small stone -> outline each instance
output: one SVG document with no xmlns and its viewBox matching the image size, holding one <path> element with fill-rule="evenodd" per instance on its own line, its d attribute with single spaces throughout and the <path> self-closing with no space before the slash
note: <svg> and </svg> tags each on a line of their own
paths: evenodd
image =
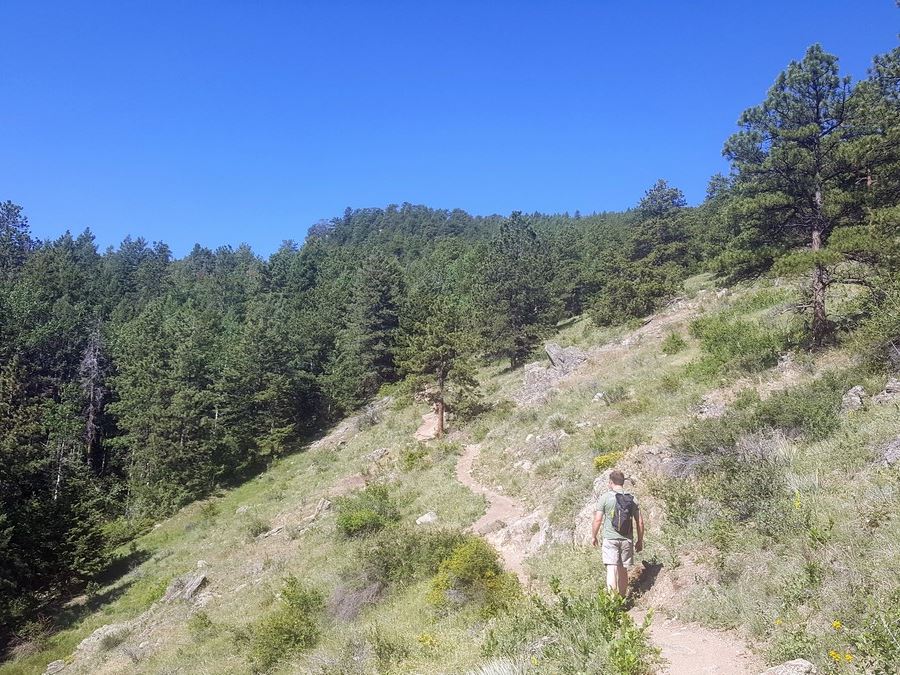
<svg viewBox="0 0 900 675">
<path fill-rule="evenodd" d="M 249 509 L 249 505 L 242 505 L 237 508 L 235 512 L 238 515 L 246 513 Z"/>
<path fill-rule="evenodd" d="M 526 443 L 530 443 L 534 438 L 534 434 L 533 433 L 529 433 L 526 438 L 525 441 Z"/>
<path fill-rule="evenodd" d="M 55 660 L 47 665 L 43 675 L 53 675 L 63 670 L 66 666 L 65 661 L 61 660 Z"/>
<path fill-rule="evenodd" d="M 197 563 L 197 568 L 200 569 L 204 568 L 208 566 L 208 563 L 204 560 L 198 560 Z"/>
<path fill-rule="evenodd" d="M 435 523 L 438 519 L 437 514 L 433 511 L 429 511 L 416 519 L 415 524 L 418 525 L 427 525 Z"/>
<path fill-rule="evenodd" d="M 606 400 L 606 396 L 605 392 L 601 391 L 596 393 L 593 397 L 592 401 L 595 402 L 605 402 Z"/>
<path fill-rule="evenodd" d="M 279 533 L 284 529 L 284 525 L 280 525 L 266 532 L 259 537 L 264 538 L 268 538 Z"/>
</svg>

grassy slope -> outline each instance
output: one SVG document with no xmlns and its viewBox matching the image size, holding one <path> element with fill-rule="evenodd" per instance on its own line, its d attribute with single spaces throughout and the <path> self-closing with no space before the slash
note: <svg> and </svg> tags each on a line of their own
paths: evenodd
<svg viewBox="0 0 900 675">
<path fill-rule="evenodd" d="M 68 628 L 52 637 L 43 651 L 0 667 L 0 673 L 39 673 L 49 661 L 69 655 L 80 640 L 101 625 L 142 617 L 125 640 L 88 659 L 79 659 L 64 672 L 226 673 L 247 671 L 246 661 L 235 647 L 231 629 L 246 625 L 269 610 L 286 574 L 293 574 L 328 593 L 358 558 L 359 544 L 336 536 L 333 513 L 327 510 L 306 533 L 296 534 L 296 526 L 325 493 L 356 473 L 383 473 L 398 482 L 404 520 L 408 522 L 433 509 L 444 526 L 465 527 L 483 513 L 483 501 L 454 482 L 452 446 L 443 447 L 407 471 L 399 460 L 404 450 L 416 447 L 411 439 L 423 411 L 414 406 L 396 407 L 384 413 L 382 421 L 359 432 L 338 448 L 326 445 L 280 460 L 266 474 L 216 498 L 186 508 L 134 542 L 135 558 L 145 560 L 100 592 L 89 607 L 72 609 Z M 701 380 L 684 377 L 685 367 L 700 355 L 696 341 L 670 357 L 660 351 L 661 340 L 672 330 L 687 336 L 687 324 L 698 312 L 714 312 L 758 291 L 746 289 L 724 299 L 706 290 L 694 306 L 668 312 L 666 321 L 648 326 L 631 345 L 598 352 L 595 361 L 573 374 L 546 405 L 523 410 L 506 404 L 457 433 L 456 442 L 482 442 L 478 479 L 519 497 L 531 508 L 544 508 L 555 527 L 569 528 L 591 492 L 598 431 L 628 442 L 662 443 L 691 420 L 705 393 L 747 387 L 764 389 L 783 375 L 776 371 Z M 384 642 L 400 644 L 406 656 L 395 664 L 396 672 L 464 672 L 480 663 L 480 619 L 466 610 L 436 617 L 426 605 L 424 583 L 394 592 L 348 625 L 333 621 L 316 650 L 284 666 L 281 672 L 315 672 L 325 664 L 338 670 L 376 631 Z M 775 619 L 800 621 L 800 611 L 789 614 L 765 600 L 768 586 L 795 577 L 796 556 L 782 559 L 762 541 L 749 537 L 725 554 L 725 570 L 680 601 L 693 617 L 718 625 L 743 628 L 764 651 L 791 654 L 773 628 Z M 857 413 L 834 437 L 817 443 L 795 442 L 786 447 L 791 478 L 803 491 L 804 507 L 835 519 L 833 546 L 853 548 L 853 530 L 843 525 L 842 481 L 848 473 L 860 476 L 866 490 L 883 490 L 888 478 L 871 467 L 873 445 L 900 430 L 896 417 L 883 408 Z M 570 587 L 595 587 L 601 578 L 593 550 L 563 545 L 544 550 L 528 562 L 538 591 L 554 576 Z M 210 596 L 204 608 L 216 629 L 199 641 L 186 628 L 192 609 L 187 603 L 153 604 L 171 578 L 195 568 L 199 559 L 207 562 Z M 669 526 L 661 537 L 659 503 L 647 499 L 655 521 L 646 556 L 674 564 L 688 562 L 685 550 L 698 550 L 690 532 Z M 627 329 L 599 330 L 580 320 L 562 328 L 555 341 L 594 349 L 628 333 Z M 483 371 L 483 387 L 494 403 L 510 398 L 521 383 L 521 375 L 494 368 Z M 897 524 L 888 525 L 867 555 L 877 555 L 888 569 L 897 569 Z M 826 608 L 843 608 L 845 618 L 860 614 L 840 598 L 849 588 L 830 582 L 817 589 Z M 623 462 L 633 473 L 641 474 L 641 446 L 627 451 Z M 772 322 L 771 307 L 749 307 L 743 314 L 763 323 Z M 802 363 L 793 382 L 809 381 L 822 365 Z M 261 541 L 252 536 L 259 528 L 287 524 L 283 532 Z M 618 393 L 617 401 L 607 406 L 592 400 L 598 390 Z M 367 456 L 380 447 L 391 453 L 374 466 Z M 698 277 L 685 290 L 690 297 L 709 282 Z M 830 354 L 822 364 L 843 364 L 842 354 Z M 691 559 L 691 564 L 712 566 L 711 559 Z"/>
</svg>

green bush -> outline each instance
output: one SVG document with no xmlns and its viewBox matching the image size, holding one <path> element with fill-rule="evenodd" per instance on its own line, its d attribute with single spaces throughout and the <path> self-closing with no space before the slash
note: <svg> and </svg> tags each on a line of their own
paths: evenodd
<svg viewBox="0 0 900 675">
<path fill-rule="evenodd" d="M 705 355 L 701 360 L 701 364 L 693 369 L 694 374 L 723 371 L 756 372 L 776 365 L 780 354 L 787 347 L 789 340 L 786 332 L 764 327 L 752 322 L 736 318 L 731 318 L 723 314 L 717 314 L 696 319 L 691 325 L 691 334 L 698 339 Z"/>
<path fill-rule="evenodd" d="M 661 344 L 661 351 L 667 355 L 674 355 L 682 351 L 687 347 L 687 343 L 683 337 L 678 333 L 673 331 L 668 334 Z"/>
<path fill-rule="evenodd" d="M 371 485 L 354 495 L 342 498 L 337 503 L 337 511 L 336 524 L 339 531 L 347 537 L 354 537 L 377 532 L 387 525 L 396 522 L 400 519 L 399 509 L 391 496 L 388 486 L 384 485 Z"/>
<path fill-rule="evenodd" d="M 269 524 L 255 513 L 250 512 L 242 519 L 241 528 L 247 540 L 252 541 L 258 536 L 267 532 L 270 528 Z"/>
<path fill-rule="evenodd" d="M 839 410 L 843 394 L 850 386 L 848 378 L 829 373 L 809 384 L 796 387 L 775 394 L 759 405 L 754 421 L 756 428 L 777 428 L 789 434 L 801 435 L 810 440 L 821 440 L 832 434 L 840 425 Z"/>
<path fill-rule="evenodd" d="M 401 470 L 405 472 L 409 472 L 422 467 L 426 464 L 429 453 L 428 448 L 421 444 L 414 447 L 406 448 L 401 452 L 400 461 Z"/>
<path fill-rule="evenodd" d="M 323 596 L 317 591 L 304 587 L 296 577 L 287 576 L 277 606 L 268 614 L 245 630 L 238 633 L 238 643 L 246 649 L 254 672 L 258 673 L 270 671 L 276 664 L 286 657 L 294 655 L 312 647 L 318 642 L 321 634 L 320 621 L 324 604 Z"/>
<path fill-rule="evenodd" d="M 454 550 L 466 540 L 466 535 L 454 530 L 426 529 L 414 529 L 410 527 L 399 526 L 384 529 L 366 541 L 362 556 L 361 572 L 367 581 L 378 582 L 388 585 L 405 585 L 434 575 L 438 570 L 441 563 L 451 555 Z"/>
<path fill-rule="evenodd" d="M 603 427 L 595 431 L 590 442 L 590 449 L 598 455 L 606 455 L 612 453 L 621 453 L 628 449 L 645 441 L 647 437 L 640 432 L 634 430 L 621 427 Z"/>
<path fill-rule="evenodd" d="M 640 675 L 652 673 L 659 659 L 658 652 L 649 641 L 649 617 L 639 627 L 624 609 L 624 601 L 617 595 L 601 590 L 595 594 L 574 595 L 561 592 L 557 584 L 553 584 L 554 598 L 550 603 L 535 594 L 490 627 L 482 650 L 486 656 L 516 658 L 527 652 L 532 655 L 530 672 L 579 675 Z"/>
<path fill-rule="evenodd" d="M 445 609 L 453 604 L 463 601 L 476 604 L 484 615 L 489 616 L 495 615 L 507 609 L 520 596 L 520 587 L 518 581 L 514 575 L 504 572 L 497 553 L 488 543 L 479 537 L 468 537 L 465 541 L 454 548 L 449 556 L 441 562 L 437 573 L 432 581 L 431 590 L 428 597 L 430 603 L 440 609 Z"/>
<path fill-rule="evenodd" d="M 194 640 L 198 642 L 202 642 L 215 634 L 215 626 L 206 612 L 201 610 L 193 613 L 187 620 L 186 625 L 189 633 Z"/>
<path fill-rule="evenodd" d="M 697 498 L 697 487 L 687 480 L 674 478 L 670 479 L 657 478 L 648 481 L 648 489 L 651 495 L 658 499 L 662 499 L 665 504 L 666 520 L 680 526 L 684 526 L 694 520 Z"/>
</svg>

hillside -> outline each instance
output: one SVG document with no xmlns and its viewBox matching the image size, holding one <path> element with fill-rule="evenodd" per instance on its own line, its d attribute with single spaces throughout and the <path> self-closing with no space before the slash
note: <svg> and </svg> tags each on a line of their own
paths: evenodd
<svg viewBox="0 0 900 675">
<path fill-rule="evenodd" d="M 37 649 L 1 666 L 0 673 L 41 673 L 52 662 L 65 673 L 230 673 L 256 670 L 288 673 L 543 672 L 587 672 L 649 672 L 659 666 L 651 645 L 661 647 L 674 672 L 757 672 L 765 665 L 805 657 L 827 672 L 889 672 L 898 654 L 897 580 L 900 576 L 898 462 L 900 391 L 885 372 L 863 368 L 848 348 L 835 348 L 810 356 L 784 347 L 798 290 L 781 280 L 719 291 L 704 276 L 689 278 L 679 299 L 640 324 L 600 330 L 584 319 L 569 320 L 521 370 L 489 366 L 477 373 L 489 409 L 467 423 L 451 419 L 447 438 L 417 443 L 413 437 L 428 410 L 398 385 L 384 387 L 375 401 L 299 451 L 276 461 L 263 475 L 186 507 L 118 551 L 119 559 L 103 583 L 67 603 L 58 622 L 65 627 Z M 609 608 L 595 604 L 604 576 L 596 553 L 586 542 L 593 504 L 610 465 L 624 467 L 641 499 L 650 527 L 631 615 L 650 620 L 649 645 L 640 625 L 594 626 Z M 499 551 L 499 560 L 522 580 L 522 592 L 466 534 L 472 528 Z M 310 622 L 285 631 L 284 608 Z M 177 578 L 200 584 L 193 594 L 172 583 Z M 696 670 L 718 659 L 720 670 Z M 434 560 L 422 551 L 444 551 Z"/>
</svg>

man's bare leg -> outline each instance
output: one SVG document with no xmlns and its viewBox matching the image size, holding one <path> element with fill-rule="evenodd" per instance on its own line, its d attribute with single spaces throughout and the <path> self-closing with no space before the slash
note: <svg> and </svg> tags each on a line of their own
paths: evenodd
<svg viewBox="0 0 900 675">
<path fill-rule="evenodd" d="M 622 598 L 626 597 L 628 582 L 628 572 L 626 567 L 621 563 L 616 567 L 618 586 L 618 591 Z"/>
<path fill-rule="evenodd" d="M 607 579 L 607 589 L 610 591 L 618 591 L 618 565 L 606 565 Z"/>
</svg>

